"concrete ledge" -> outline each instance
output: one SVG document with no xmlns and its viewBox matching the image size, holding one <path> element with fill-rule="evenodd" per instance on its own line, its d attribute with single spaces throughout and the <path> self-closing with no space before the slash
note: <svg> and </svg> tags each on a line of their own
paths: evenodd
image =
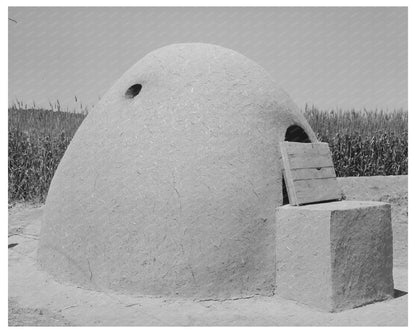
<svg viewBox="0 0 416 333">
<path fill-rule="evenodd" d="M 278 208 L 276 213 L 277 229 L 277 294 L 282 297 L 296 301 L 331 312 L 341 311 L 392 297 L 394 289 L 392 271 L 393 265 L 391 211 L 390 205 L 386 203 L 366 201 L 338 201 L 334 202 L 299 206 L 283 206 Z"/>
</svg>

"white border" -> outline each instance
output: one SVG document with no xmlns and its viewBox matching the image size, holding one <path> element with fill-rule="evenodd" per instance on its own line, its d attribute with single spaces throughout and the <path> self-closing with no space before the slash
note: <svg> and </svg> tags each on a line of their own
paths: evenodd
<svg viewBox="0 0 416 333">
<path fill-rule="evenodd" d="M 415 125 L 413 111 L 415 104 L 411 92 L 415 92 L 414 80 L 415 68 L 411 59 L 415 59 L 414 26 L 415 17 L 411 1 L 368 1 L 362 0 L 336 1 L 268 1 L 262 0 L 252 1 L 231 1 L 227 0 L 197 1 L 174 1 L 170 2 L 157 0 L 149 1 L 138 1 L 128 0 L 110 1 L 73 0 L 69 1 L 60 1 L 59 6 L 141 6 L 249 6 L 253 7 L 266 6 L 286 6 L 290 7 L 299 6 L 354 6 L 359 7 L 372 6 L 404 6 L 409 7 L 409 53 L 408 57 L 409 61 L 409 103 L 408 107 L 409 113 L 409 129 Z M 7 180 L 6 176 L 7 162 L 7 130 L 8 82 L 8 53 L 4 51 L 8 43 L 8 32 L 6 16 L 8 15 L 8 6 L 57 6 L 57 1 L 40 1 L 32 2 L 15 0 L 2 2 L 1 12 L 3 20 L 1 26 L 2 51 L 1 53 L 3 74 L 0 92 L 3 105 L 0 115 L 1 132 L 2 136 L 1 145 L 1 190 L 2 208 L 0 217 L 4 238 L 7 233 Z M 4 243 L 1 255 L 2 270 L 1 279 L 2 292 L 1 309 L 1 327 L 7 327 L 7 301 L 6 297 L 8 293 L 6 272 L 8 263 L 8 257 Z M 411 241 L 414 228 L 412 224 L 414 213 L 412 202 L 414 185 L 412 176 L 409 176 L 409 257 L 414 258 L 414 247 Z M 409 327 L 414 327 L 414 321 L 411 314 L 415 308 L 412 299 L 411 290 L 409 286 Z M 411 162 L 414 155 L 415 137 L 411 131 L 409 131 L 409 154 Z M 411 259 L 409 259 L 409 282 L 414 280 L 414 266 Z M 297 330 L 302 328 L 260 328 L 261 330 L 276 331 Z M 221 331 L 225 330 L 244 331 L 250 330 L 254 328 L 213 328 Z M 316 328 L 307 328 L 309 332 L 320 332 L 324 330 L 331 330 L 335 328 L 314 327 Z M 91 328 L 79 328 L 73 327 L 69 330 L 91 331 Z M 196 328 L 192 327 L 184 330 L 197 329 L 201 331 L 211 330 L 212 328 Z M 368 333 L 370 328 L 353 328 L 356 330 Z M 185 329 L 177 327 L 168 329 L 179 332 Z M 413 176 L 412 163 L 409 163 L 409 174 Z M 163 328 L 139 328 L 141 330 L 158 330 Z M 383 331 L 398 328 L 376 328 Z M 29 328 L 33 330 L 42 331 L 46 328 Z M 336 329 L 351 331 L 350 327 Z M 113 328 L 99 328 L 107 331 L 115 329 Z M 55 330 L 60 330 L 63 328 L 49 328 Z M 129 328 L 136 331 L 138 328 Z M 121 328 L 114 328 L 120 331 Z"/>
<path fill-rule="evenodd" d="M 280 0 L 242 0 L 238 1 L 234 0 L 180 0 L 173 1 L 161 0 L 136 0 L 126 0 L 114 1 L 104 0 L 100 1 L 96 0 L 87 0 L 83 1 L 77 0 L 63 0 L 59 2 L 59 7 L 63 7 L 67 6 L 76 7 L 94 6 L 99 7 L 119 7 L 128 6 L 137 7 L 141 6 L 154 7 L 178 7 L 182 6 L 195 7 L 225 7 L 229 6 L 240 7 L 260 7 L 264 6 L 281 7 L 307 7 L 311 6 L 316 7 L 381 7 L 393 7 L 408 6 L 413 1 L 407 0 L 388 1 L 352 0 L 348 1 L 344 0 L 335 1 L 325 0 L 318 1 Z M 58 7 L 58 2 L 49 0 L 38 1 L 18 0 L 11 1 L 7 0 L 7 6 L 25 6 L 29 7 L 34 6 L 47 6 Z"/>
</svg>

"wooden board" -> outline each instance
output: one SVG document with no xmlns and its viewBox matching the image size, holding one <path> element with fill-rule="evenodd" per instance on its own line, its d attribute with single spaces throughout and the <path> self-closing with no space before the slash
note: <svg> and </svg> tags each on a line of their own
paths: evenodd
<svg viewBox="0 0 416 333">
<path fill-rule="evenodd" d="M 341 199 L 341 191 L 338 185 L 329 147 L 327 143 L 305 143 L 289 142 L 285 141 L 280 144 L 281 151 L 284 170 L 284 176 L 290 203 L 292 205 L 300 205 Z"/>
</svg>

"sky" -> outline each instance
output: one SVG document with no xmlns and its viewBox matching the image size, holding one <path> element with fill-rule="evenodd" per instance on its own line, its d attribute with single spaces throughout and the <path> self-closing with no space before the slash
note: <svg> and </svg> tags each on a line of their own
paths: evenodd
<svg viewBox="0 0 416 333">
<path fill-rule="evenodd" d="M 58 100 L 63 109 L 79 109 L 81 105 L 92 107 L 124 72 L 148 53 L 158 48 L 175 43 L 202 42 L 220 45 L 241 53 L 261 65 L 292 98 L 298 106 L 313 105 L 321 109 L 407 109 L 408 97 L 408 13 L 405 7 L 366 8 L 340 7 L 270 7 L 164 7 L 9 7 L 9 34 L 9 106 L 17 99 L 28 104 L 46 107 Z"/>
</svg>

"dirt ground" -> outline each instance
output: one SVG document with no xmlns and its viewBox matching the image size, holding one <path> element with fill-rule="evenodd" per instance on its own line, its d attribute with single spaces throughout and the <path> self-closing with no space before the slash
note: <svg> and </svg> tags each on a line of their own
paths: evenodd
<svg viewBox="0 0 416 333">
<path fill-rule="evenodd" d="M 257 297 L 220 301 L 203 301 L 197 302 L 189 300 L 151 297 L 137 297 L 86 290 L 72 285 L 65 285 L 57 283 L 45 272 L 39 269 L 36 260 L 36 251 L 41 222 L 43 207 L 23 204 L 17 204 L 9 209 L 9 326 L 407 326 L 408 319 L 407 230 L 408 223 L 407 186 L 407 176 L 338 178 L 347 200 L 366 200 L 391 202 L 394 244 L 394 277 L 396 294 L 394 299 L 338 313 L 326 313 L 276 296 L 270 297 Z"/>
</svg>

